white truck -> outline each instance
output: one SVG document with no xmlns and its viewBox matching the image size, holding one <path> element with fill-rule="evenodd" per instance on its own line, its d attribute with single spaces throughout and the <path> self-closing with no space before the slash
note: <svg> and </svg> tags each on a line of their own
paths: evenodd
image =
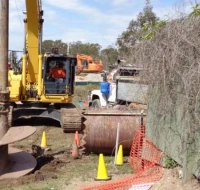
<svg viewBox="0 0 200 190">
<path fill-rule="evenodd" d="M 143 104 L 147 104 L 147 96 L 148 86 L 139 77 L 139 73 L 142 69 L 143 68 L 125 67 L 120 67 L 116 69 L 115 69 L 109 74 L 105 77 L 105 81 L 109 82 L 109 93 L 102 93 L 101 89 L 90 91 L 88 93 L 88 98 L 89 106 L 95 108 L 102 108 L 111 107 L 119 105 L 128 105 L 131 103 Z"/>
</svg>

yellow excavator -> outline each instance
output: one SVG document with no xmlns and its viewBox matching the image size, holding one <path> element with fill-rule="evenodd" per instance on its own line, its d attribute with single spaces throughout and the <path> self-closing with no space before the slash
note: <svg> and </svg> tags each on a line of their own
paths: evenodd
<svg viewBox="0 0 200 190">
<path fill-rule="evenodd" d="M 77 62 L 77 58 L 59 54 L 58 48 L 53 48 L 50 53 L 42 54 L 42 43 L 43 13 L 41 0 L 25 0 L 26 6 L 26 17 L 24 20 L 25 25 L 24 44 L 24 52 L 22 58 L 21 68 L 9 70 L 8 78 L 9 84 L 10 97 L 11 107 L 10 105 L 9 122 L 11 126 L 14 120 L 21 118 L 42 117 L 47 118 L 51 118 L 60 122 L 62 129 L 67 132 L 82 130 L 83 122 L 84 121 L 83 139 L 85 150 L 86 152 L 105 153 L 110 154 L 115 146 L 117 128 L 120 123 L 120 132 L 119 141 L 123 146 L 124 150 L 122 151 L 129 153 L 132 142 L 132 138 L 136 128 L 140 126 L 141 115 L 140 110 L 123 110 L 110 108 L 102 109 L 89 109 L 84 111 L 84 118 L 82 114 L 72 103 L 74 91 L 75 69 Z M 51 77 L 51 72 L 58 63 L 62 66 L 62 71 L 65 72 L 65 76 L 58 80 Z"/>
<path fill-rule="evenodd" d="M 8 78 L 9 84 L 10 97 L 11 107 L 10 105 L 9 122 L 11 126 L 14 120 L 21 118 L 39 117 L 50 118 L 59 121 L 64 131 L 68 131 L 81 130 L 83 122 L 83 116 L 72 103 L 74 91 L 75 67 L 77 64 L 77 57 L 70 57 L 59 53 L 57 48 L 52 48 L 52 51 L 43 55 L 42 52 L 43 20 L 42 0 L 25 0 L 26 7 L 24 23 L 25 27 L 24 40 L 24 50 L 22 58 L 22 66 L 21 70 L 9 70 Z M 65 73 L 65 76 L 60 79 L 50 78 L 50 72 L 59 62 L 59 65 Z"/>
</svg>

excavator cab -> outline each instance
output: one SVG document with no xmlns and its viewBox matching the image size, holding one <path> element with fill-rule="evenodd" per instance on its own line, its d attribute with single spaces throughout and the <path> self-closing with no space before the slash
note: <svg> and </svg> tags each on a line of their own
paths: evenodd
<svg viewBox="0 0 200 190">
<path fill-rule="evenodd" d="M 74 92 L 74 86 L 75 72 L 75 67 L 77 63 L 77 59 L 75 58 L 68 57 L 62 56 L 48 56 L 50 57 L 45 57 L 44 64 L 44 74 L 43 72 L 44 78 L 44 91 L 46 95 L 51 94 L 62 94 L 72 95 Z M 52 76 L 52 71 L 54 71 L 54 73 Z"/>
</svg>

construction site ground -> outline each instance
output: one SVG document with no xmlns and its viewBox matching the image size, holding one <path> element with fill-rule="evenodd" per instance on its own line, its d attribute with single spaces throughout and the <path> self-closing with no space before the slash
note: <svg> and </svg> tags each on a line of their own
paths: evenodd
<svg viewBox="0 0 200 190">
<path fill-rule="evenodd" d="M 31 174 L 21 177 L 18 179 L 5 179 L 0 181 L 0 189 L 9 190 L 13 189 L 20 190 L 69 190 L 77 190 L 83 187 L 101 183 L 106 183 L 93 180 L 97 176 L 98 159 L 98 155 L 91 153 L 87 155 L 83 154 L 81 159 L 73 159 L 71 156 L 71 147 L 74 140 L 74 133 L 63 133 L 57 122 L 52 121 L 31 119 L 29 120 L 22 120 L 15 123 L 18 125 L 29 125 L 37 127 L 36 133 L 24 140 L 10 145 L 22 149 L 26 151 L 30 151 L 32 145 L 36 145 L 40 146 L 43 131 L 46 131 L 48 149 L 45 153 L 45 155 L 37 158 L 38 164 L 36 168 Z M 156 183 L 151 189 L 154 190 L 169 190 L 173 189 L 180 190 L 195 190 L 200 189 L 200 186 L 198 180 L 194 179 L 190 182 L 182 186 L 182 180 L 179 167 L 172 169 L 165 169 L 165 171 L 162 179 Z M 125 162 L 123 166 L 113 166 L 114 154 L 109 156 L 105 156 L 105 161 L 107 168 L 108 175 L 112 175 L 112 180 L 115 180 L 134 174 L 128 162 L 128 157 L 124 157 Z M 87 90 L 97 88 L 94 86 L 87 87 L 76 87 L 76 96 L 74 99 L 75 102 L 82 101 L 86 101 Z M 82 139 L 82 134 L 79 135 Z"/>
</svg>

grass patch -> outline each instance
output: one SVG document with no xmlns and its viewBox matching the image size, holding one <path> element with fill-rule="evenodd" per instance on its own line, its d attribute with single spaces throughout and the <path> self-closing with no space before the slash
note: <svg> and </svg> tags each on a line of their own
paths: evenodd
<svg viewBox="0 0 200 190">
<path fill-rule="evenodd" d="M 73 102 L 76 106 L 80 106 L 78 104 L 79 101 L 83 101 L 84 102 L 88 100 L 87 98 L 88 96 L 88 91 L 91 90 L 96 90 L 100 88 L 99 85 L 93 85 L 89 84 L 91 85 L 79 86 L 75 86 L 75 88 Z"/>
<path fill-rule="evenodd" d="M 85 156 L 84 155 L 82 159 L 74 160 L 70 161 L 72 162 L 66 164 L 60 169 L 60 173 L 57 175 L 58 179 L 49 179 L 45 181 L 42 181 L 25 184 L 14 188 L 3 188 L 6 190 L 13 190 L 11 189 L 20 190 L 35 190 L 39 189 L 46 190 L 57 190 L 64 189 L 69 190 L 71 189 L 67 187 L 70 185 L 76 180 L 78 179 L 78 183 L 82 184 L 83 183 L 90 181 L 93 183 L 100 183 L 94 181 L 94 178 L 96 178 L 98 166 L 98 155 L 88 155 L 90 156 Z M 109 175 L 117 177 L 119 174 L 120 178 L 122 174 L 132 174 L 133 172 L 131 168 L 129 163 L 126 163 L 121 166 L 114 166 L 113 163 L 114 157 L 104 156 L 104 158 L 108 174 Z"/>
</svg>

